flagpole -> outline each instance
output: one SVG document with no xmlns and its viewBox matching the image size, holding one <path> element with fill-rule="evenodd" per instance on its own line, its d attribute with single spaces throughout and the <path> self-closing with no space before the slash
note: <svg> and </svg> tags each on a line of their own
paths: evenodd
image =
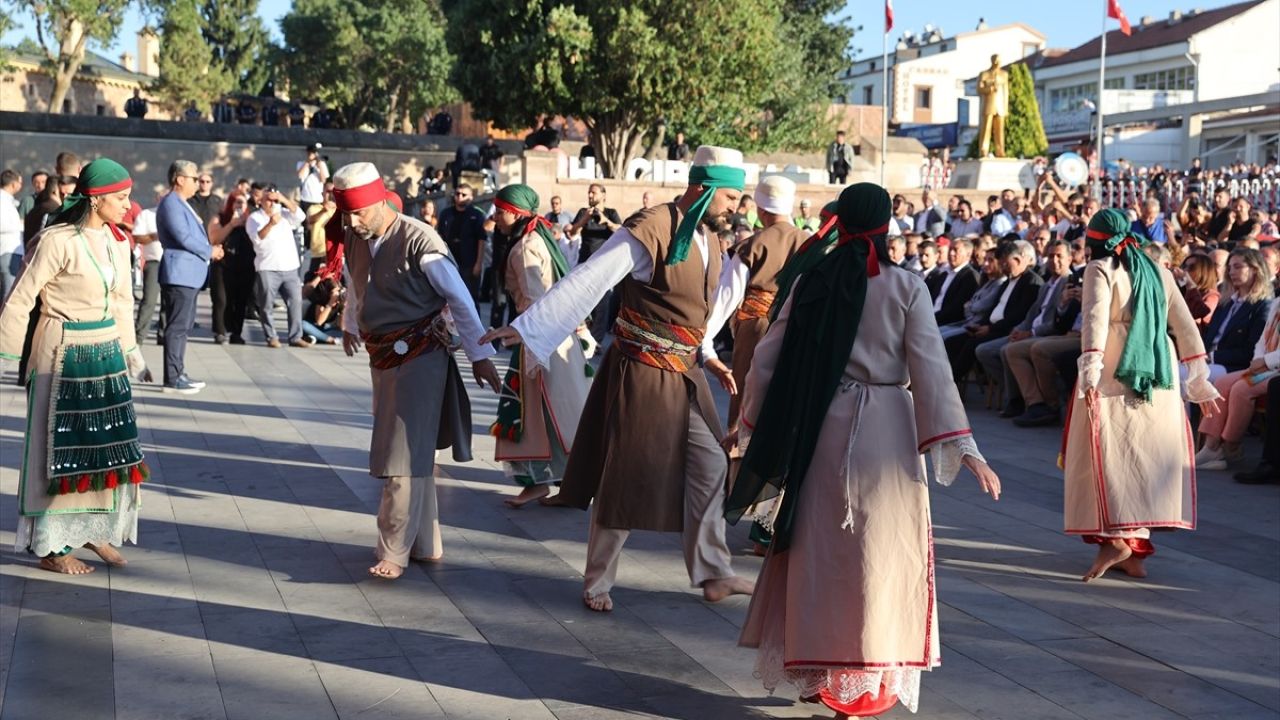
<svg viewBox="0 0 1280 720">
<path fill-rule="evenodd" d="M 882 98 L 882 142 L 880 156 L 880 186 L 885 186 L 886 162 L 888 149 L 887 144 L 889 117 L 889 78 L 887 58 L 887 42 L 890 28 L 886 26 L 882 40 L 882 83 L 883 87 Z"/>
<path fill-rule="evenodd" d="M 1098 176 L 1095 180 L 1096 196 L 1100 201 L 1102 197 L 1102 188 L 1101 177 L 1105 170 L 1104 148 L 1105 144 L 1104 139 L 1105 127 L 1104 118 L 1103 93 L 1105 86 L 1105 61 L 1107 37 L 1107 22 L 1109 15 L 1109 9 L 1108 0 L 1102 0 L 1104 7 L 1102 27 L 1097 98 L 1097 141 L 1096 150 L 1098 161 Z"/>
</svg>

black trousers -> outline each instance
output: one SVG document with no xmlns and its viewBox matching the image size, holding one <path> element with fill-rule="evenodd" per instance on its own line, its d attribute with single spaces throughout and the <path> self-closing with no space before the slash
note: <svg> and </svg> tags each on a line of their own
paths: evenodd
<svg viewBox="0 0 1280 720">
<path fill-rule="evenodd" d="M 225 269 L 221 261 L 210 264 L 208 284 L 212 306 L 212 321 L 213 333 L 218 336 L 227 336 L 226 316 L 228 303 L 225 279 Z"/>
<path fill-rule="evenodd" d="M 164 342 L 164 375 L 163 380 L 166 385 L 172 384 L 185 373 L 185 351 L 189 335 L 194 323 L 198 289 L 173 285 L 161 285 L 162 305 L 165 315 Z"/>
<path fill-rule="evenodd" d="M 223 269 L 223 282 L 226 293 L 225 326 L 227 331 L 232 337 L 241 338 L 246 316 L 253 300 L 256 277 L 252 267 L 242 268 L 228 266 Z"/>
</svg>

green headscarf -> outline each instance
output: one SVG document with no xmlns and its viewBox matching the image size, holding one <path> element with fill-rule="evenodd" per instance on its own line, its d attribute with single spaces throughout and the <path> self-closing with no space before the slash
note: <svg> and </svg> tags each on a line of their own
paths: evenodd
<svg viewBox="0 0 1280 720">
<path fill-rule="evenodd" d="M 568 273 L 568 264 L 552 235 L 550 222 L 544 217 L 538 215 L 539 197 L 531 187 L 523 184 L 510 184 L 501 189 L 495 197 L 494 203 L 496 208 L 509 211 L 520 217 L 513 229 L 512 238 L 520 238 L 532 232 L 537 233 L 543 240 L 552 259 L 554 280 L 559 280 Z"/>
<path fill-rule="evenodd" d="M 858 333 L 870 276 L 880 274 L 879 262 L 891 212 L 890 197 L 882 187 L 871 183 L 860 183 L 846 188 L 839 197 L 836 223 L 838 238 L 836 247 L 794 284 L 791 311 L 777 363 L 764 399 L 753 435 L 731 493 L 726 500 L 726 518 L 735 523 L 750 506 L 786 490 L 773 529 L 773 548 L 778 552 L 788 548 L 797 510 L 801 485 L 810 466 L 824 419 L 837 390 Z"/>
<path fill-rule="evenodd" d="M 132 181 L 128 172 L 121 164 L 108 158 L 99 158 L 85 165 L 80 172 L 75 191 L 66 197 L 56 216 L 49 223 L 54 224 L 65 215 L 79 214 L 81 203 L 87 203 L 92 196 L 109 194 L 132 187 Z"/>
<path fill-rule="evenodd" d="M 1125 213 L 1116 209 L 1105 209 L 1095 214 L 1087 225 L 1086 238 L 1094 260 L 1107 257 L 1117 258 L 1130 275 L 1133 291 L 1130 303 L 1132 316 L 1130 327 L 1115 373 L 1116 379 L 1148 403 L 1153 389 L 1172 389 L 1171 360 L 1167 336 L 1167 303 L 1162 279 L 1157 264 L 1141 249 L 1148 241 L 1131 232 L 1131 225 Z"/>
<path fill-rule="evenodd" d="M 775 320 L 790 293 L 796 279 L 816 267 L 838 241 L 838 233 L 836 227 L 838 205 L 835 200 L 822 207 L 821 215 L 823 223 L 817 231 L 805 241 L 797 252 L 784 266 L 777 279 L 779 289 L 770 310 L 770 321 Z"/>
<path fill-rule="evenodd" d="M 693 235 L 717 189 L 724 188 L 742 190 L 745 184 L 745 169 L 738 167 L 719 165 L 690 167 L 689 186 L 701 185 L 704 189 L 702 193 L 689 209 L 677 229 L 666 264 L 675 265 L 687 259 Z"/>
</svg>

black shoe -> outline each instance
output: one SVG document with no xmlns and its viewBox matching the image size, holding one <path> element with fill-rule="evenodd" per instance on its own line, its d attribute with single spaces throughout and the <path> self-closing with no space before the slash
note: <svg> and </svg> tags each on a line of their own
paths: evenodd
<svg viewBox="0 0 1280 720">
<path fill-rule="evenodd" d="M 1023 401 L 1015 401 L 1007 404 L 1004 408 L 998 415 L 1001 418 L 1009 419 L 1010 418 L 1015 418 L 1021 415 L 1025 412 L 1025 407 Z"/>
<path fill-rule="evenodd" d="M 1013 423 L 1019 427 L 1029 427 L 1050 426 L 1058 424 L 1060 420 L 1059 411 L 1042 403 L 1037 403 L 1030 406 L 1025 413 L 1013 419 Z"/>
<path fill-rule="evenodd" d="M 236 345 L 245 345 L 246 343 L 242 336 L 238 335 L 233 335 L 228 340 L 229 344 Z"/>
<path fill-rule="evenodd" d="M 196 388 L 197 390 L 202 389 L 206 386 L 205 382 L 193 379 L 188 376 L 185 373 L 179 377 L 178 381 L 182 383 L 184 382 L 189 385 Z"/>
<path fill-rule="evenodd" d="M 1280 467 L 1266 461 L 1262 461 L 1253 470 L 1239 472 L 1234 475 L 1235 480 L 1240 483 L 1253 485 L 1260 484 L 1280 484 Z"/>
</svg>

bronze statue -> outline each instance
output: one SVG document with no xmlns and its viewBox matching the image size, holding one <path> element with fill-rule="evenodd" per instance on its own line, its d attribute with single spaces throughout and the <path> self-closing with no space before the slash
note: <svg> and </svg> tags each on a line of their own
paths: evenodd
<svg viewBox="0 0 1280 720">
<path fill-rule="evenodd" d="M 979 130 L 979 158 L 992 154 L 996 157 L 1005 157 L 1004 142 L 1004 130 L 1005 120 L 1009 110 L 1009 74 L 1000 67 L 999 56 L 992 54 L 991 59 L 991 66 L 979 75 L 977 88 L 981 101 L 981 122 Z"/>
</svg>

